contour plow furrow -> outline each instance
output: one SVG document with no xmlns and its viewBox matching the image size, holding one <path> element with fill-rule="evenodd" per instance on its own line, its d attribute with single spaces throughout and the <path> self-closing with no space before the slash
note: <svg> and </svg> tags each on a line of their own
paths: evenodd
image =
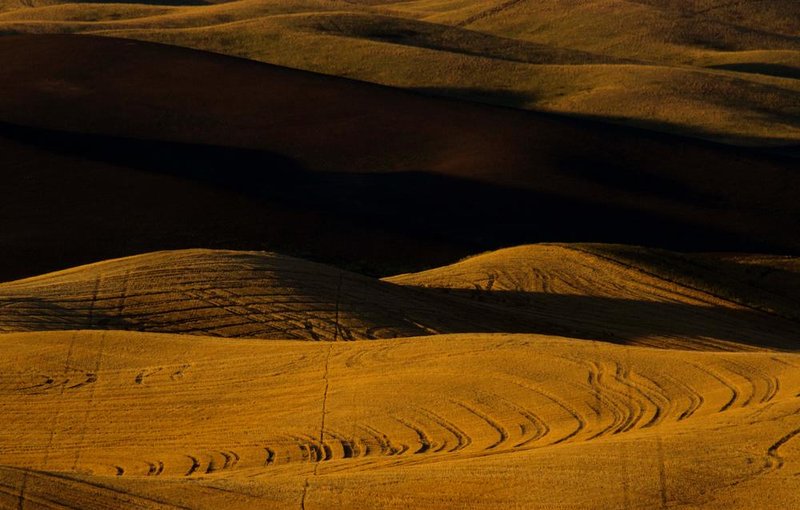
<svg viewBox="0 0 800 510">
<path fill-rule="evenodd" d="M 596 387 L 594 387 L 590 396 L 595 400 L 587 405 L 594 414 L 594 418 L 595 426 L 590 428 L 591 432 L 586 440 L 592 440 L 610 434 L 615 434 L 621 431 L 630 421 L 630 408 L 620 404 L 617 400 L 611 397 L 609 392 L 604 392 Z M 595 384 L 594 379 L 589 384 Z"/>
<path fill-rule="evenodd" d="M 662 375 L 670 384 L 678 389 L 680 393 L 680 398 L 673 399 L 672 402 L 675 402 L 686 399 L 687 403 L 684 409 L 680 413 L 677 418 L 678 421 L 688 419 L 704 405 L 705 399 L 701 393 L 696 390 L 690 385 L 668 374 Z"/>
<path fill-rule="evenodd" d="M 704 373 L 722 385 L 730 394 L 730 398 L 719 408 L 718 412 L 723 412 L 729 410 L 740 398 L 740 391 L 737 386 L 713 370 L 708 368 L 697 365 L 693 365 L 696 369 Z"/>
<path fill-rule="evenodd" d="M 147 476 L 158 476 L 162 474 L 164 470 L 164 464 L 162 461 L 158 461 L 154 463 L 150 462 L 147 462 L 148 468 L 147 472 Z"/>
<path fill-rule="evenodd" d="M 737 386 L 742 397 L 740 405 L 745 408 L 750 406 L 754 402 L 759 401 L 758 394 L 758 387 L 754 375 L 750 371 L 743 369 L 730 360 L 726 360 L 723 366 L 724 374 L 722 377 L 726 378 L 729 384 Z"/>
<path fill-rule="evenodd" d="M 630 394 L 621 392 L 610 383 L 617 380 L 615 375 L 610 375 L 603 365 L 593 362 L 588 362 L 589 369 L 587 379 L 595 400 L 593 409 L 597 415 L 598 424 L 603 422 L 605 416 L 610 413 L 613 419 L 607 426 L 595 432 L 589 439 L 595 439 L 606 434 L 616 434 L 630 430 L 642 416 L 643 412 L 636 401 L 630 398 Z"/>
<path fill-rule="evenodd" d="M 563 456 L 579 459 L 584 451 L 611 451 L 609 459 L 648 444 L 637 463 L 663 455 L 667 472 L 674 467 L 670 443 L 686 438 L 703 438 L 707 446 L 694 445 L 691 451 L 721 448 L 729 435 L 740 429 L 750 434 L 744 455 L 757 461 L 736 483 L 792 474 L 798 452 L 796 414 L 800 381 L 795 354 L 766 351 L 735 353 L 675 351 L 525 334 L 448 335 L 359 342 L 264 341 L 115 331 L 67 331 L 0 335 L 0 346 L 10 354 L 0 358 L 0 401 L 5 407 L 5 432 L 0 435 L 0 464 L 49 474 L 31 475 L 25 485 L 31 498 L 60 500 L 35 486 L 55 472 L 52 484 L 68 484 L 73 494 L 86 494 L 71 477 L 88 477 L 110 486 L 91 497 L 116 498 L 144 484 L 211 484 L 213 493 L 225 494 L 243 480 L 258 485 L 301 475 L 308 509 L 323 485 L 338 477 L 366 477 L 375 470 L 437 470 L 455 460 L 501 465 L 514 459 L 533 465 Z M 0 498 L 19 493 L 21 479 L 8 484 Z M 8 441 L 16 433 L 26 441 Z M 162 504 L 156 492 L 147 495 Z M 120 502 L 131 508 L 133 499 Z"/>
<path fill-rule="evenodd" d="M 653 381 L 629 371 L 629 369 L 618 363 L 616 365 L 616 381 L 630 390 L 629 394 L 638 401 L 642 412 L 640 419 L 637 424 L 644 420 L 646 414 L 650 413 L 651 417 L 645 422 L 641 424 L 641 428 L 647 428 L 653 426 L 663 419 L 663 413 L 670 400 L 663 395 L 661 388 L 656 387 Z"/>
<path fill-rule="evenodd" d="M 196 457 L 187 455 L 187 458 L 191 461 L 191 465 L 186 472 L 184 476 L 191 476 L 195 473 L 200 469 L 201 465 L 200 461 Z"/>
<path fill-rule="evenodd" d="M 331 448 L 331 455 L 330 459 L 352 459 L 364 456 L 370 454 L 368 447 L 366 448 L 357 439 L 348 439 L 326 428 L 324 434 L 331 439 L 325 443 Z"/>
<path fill-rule="evenodd" d="M 478 410 L 475 406 L 467 404 L 468 403 L 454 401 L 453 403 L 464 409 L 481 420 L 497 435 L 497 439 L 484 448 L 487 450 L 493 450 L 505 444 L 509 438 L 509 434 L 505 427 L 497 421 L 482 411 Z"/>
<path fill-rule="evenodd" d="M 238 470 L 254 473 L 264 469 L 285 469 L 298 464 L 330 464 L 337 473 L 347 472 L 347 463 L 365 461 L 376 464 L 394 457 L 401 465 L 409 454 L 420 461 L 428 457 L 431 461 L 457 455 L 498 454 L 546 449 L 558 445 L 610 440 L 663 426 L 666 422 L 691 424 L 706 398 L 691 383 L 664 376 L 659 383 L 653 377 L 634 372 L 618 361 L 587 363 L 589 383 L 560 387 L 559 393 L 570 387 L 581 388 L 587 399 L 580 407 L 574 407 L 549 392 L 534 389 L 526 384 L 517 385 L 522 390 L 511 393 L 480 392 L 471 400 L 454 400 L 436 412 L 424 407 L 409 409 L 405 416 L 387 416 L 399 429 L 389 427 L 386 432 L 368 422 L 350 424 L 351 434 L 344 434 L 331 428 L 324 429 L 322 443 L 312 432 L 265 440 L 269 445 L 242 451 L 223 449 L 203 454 L 166 455 L 164 460 L 144 462 L 144 469 L 125 463 L 110 465 L 106 472 L 122 476 L 211 477 Z M 793 429 L 768 447 L 765 463 L 768 469 L 779 469 L 784 463 L 780 449 L 799 434 Z M 751 416 L 755 417 L 769 412 L 771 404 L 754 399 L 746 406 L 737 407 L 739 412 L 752 409 Z M 409 432 L 417 439 L 417 445 L 407 446 L 402 438 Z M 535 396 L 525 401 L 525 394 Z M 585 411 L 577 410 L 585 405 Z"/>
<path fill-rule="evenodd" d="M 753 392 L 753 398 L 761 404 L 767 403 L 774 399 L 780 389 L 780 381 L 776 376 L 765 373 L 762 368 L 756 365 L 739 363 L 733 360 L 728 360 L 728 366 L 735 367 L 736 373 L 746 379 Z"/>
<path fill-rule="evenodd" d="M 646 406 L 631 387 L 622 383 L 620 372 L 619 364 L 614 363 L 613 372 L 606 367 L 602 367 L 598 372 L 597 383 L 598 381 L 598 391 L 603 391 L 617 401 L 622 409 L 625 416 L 624 422 L 614 433 L 628 432 L 638 426 L 644 419 L 647 410 Z"/>
<path fill-rule="evenodd" d="M 562 415 L 561 419 L 562 421 L 564 412 L 573 428 L 565 427 L 566 431 L 561 431 L 564 435 L 550 443 L 554 445 L 566 442 L 577 436 L 587 428 L 588 424 L 587 420 L 584 415 L 566 401 L 560 399 L 549 392 L 539 388 L 535 388 L 524 382 L 517 380 L 512 380 L 511 383 L 543 399 L 547 402 L 554 405 L 561 411 Z M 550 429 L 556 431 L 551 426 Z"/>
<path fill-rule="evenodd" d="M 397 445 L 393 444 L 391 440 L 387 435 L 372 427 L 367 425 L 362 425 L 361 428 L 365 431 L 375 444 L 377 444 L 379 449 L 379 454 L 388 456 L 401 455 L 408 451 L 409 447 L 407 445 L 400 443 Z M 366 454 L 368 454 L 370 450 L 367 450 Z"/>
<path fill-rule="evenodd" d="M 418 442 L 418 447 L 411 453 L 416 454 L 423 454 L 433 450 L 437 444 L 433 442 L 425 431 L 420 427 L 405 419 L 394 416 L 392 417 L 403 426 L 413 431 L 417 438 Z"/>
<path fill-rule="evenodd" d="M 519 415 L 522 419 L 517 424 L 519 431 L 519 436 L 516 440 L 517 442 L 512 446 L 515 448 L 525 447 L 535 443 L 546 436 L 550 433 L 550 428 L 546 421 L 530 410 L 521 406 L 510 400 L 502 397 L 497 397 L 497 401 L 505 407 L 509 408 Z"/>
<path fill-rule="evenodd" d="M 430 421 L 434 423 L 446 432 L 452 436 L 453 446 L 447 451 L 451 453 L 459 451 L 469 446 L 472 442 L 472 438 L 466 433 L 453 423 L 426 409 L 418 409 L 419 413 Z M 447 440 L 446 438 L 442 444 L 446 444 Z"/>
</svg>

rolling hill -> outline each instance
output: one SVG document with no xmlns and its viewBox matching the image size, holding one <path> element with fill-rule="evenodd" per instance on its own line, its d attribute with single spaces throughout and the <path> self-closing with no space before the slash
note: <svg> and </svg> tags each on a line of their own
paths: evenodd
<svg viewBox="0 0 800 510">
<path fill-rule="evenodd" d="M 792 0 L 770 0 L 755 2 L 722 2 L 714 0 L 650 1 L 603 0 L 491 1 L 322 1 L 241 0 L 232 2 L 169 0 L 132 3 L 82 2 L 76 3 L 47 0 L 4 0 L 0 5 L 0 33 L 90 33 L 173 44 L 329 74 L 488 103 L 590 117 L 737 144 L 796 147 L 800 138 L 797 103 L 800 50 L 797 3 Z"/>
<path fill-rule="evenodd" d="M 426 335 L 480 332 L 550 334 L 627 344 L 686 349 L 739 350 L 768 347 L 794 350 L 800 340 L 798 316 L 787 313 L 795 303 L 787 299 L 779 303 L 780 290 L 766 284 L 747 293 L 734 295 L 722 287 L 699 288 L 690 279 L 692 272 L 659 274 L 644 264 L 634 265 L 594 254 L 579 245 L 532 245 L 498 251 L 418 274 L 402 275 L 380 281 L 331 267 L 271 253 L 200 250 L 168 251 L 112 260 L 0 285 L 0 332 L 23 332 L 98 329 L 184 334 L 241 338 L 323 340 L 359 340 Z M 592 246 L 595 252 L 613 251 L 617 246 Z M 738 282 L 721 270 L 717 278 L 732 281 L 731 288 Z M 686 256 L 663 251 L 664 259 Z M 648 255 L 645 249 L 630 251 Z"/>
<path fill-rule="evenodd" d="M 0 398 L 7 415 L 0 441 L 0 506 L 92 508 L 310 508 L 493 507 L 501 506 L 606 508 L 619 506 L 666 507 L 679 504 L 702 508 L 792 507 L 798 500 L 798 398 L 800 387 L 797 353 L 717 353 L 651 349 L 533 335 L 450 335 L 365 342 L 283 342 L 118 332 L 81 331 L 1 335 Z"/>
<path fill-rule="evenodd" d="M 96 329 L 129 330 L 228 337 L 317 340 L 352 340 L 473 331 L 536 330 L 536 322 L 500 309 L 463 300 L 429 296 L 426 292 L 382 282 L 331 267 L 270 253 L 199 250 L 183 250 L 148 254 L 99 263 L 0 285 L 0 331 L 31 331 Z"/>
<path fill-rule="evenodd" d="M 797 319 L 786 313 L 797 292 L 791 280 L 753 267 L 796 274 L 797 258 L 724 254 L 683 254 L 628 246 L 544 244 L 514 247 L 471 257 L 449 266 L 379 280 L 275 253 L 201 250 L 168 251 L 118 259 L 0 284 L 0 403 L 7 414 L 0 440 L 0 508 L 349 508 L 552 506 L 591 508 L 623 507 L 780 508 L 797 503 L 800 370 Z"/>
<path fill-rule="evenodd" d="M 795 0 L 143 0 L 0 0 L 0 510 L 546 508 L 800 509 L 800 4 Z"/>
<path fill-rule="evenodd" d="M 580 119 L 454 101 L 196 51 L 128 40 L 66 35 L 0 37 L 0 136 L 4 192 L 2 204 L 3 257 L 26 257 L 26 265 L 4 262 L 2 278 L 12 279 L 97 260 L 162 249 L 191 248 L 269 249 L 382 275 L 436 266 L 477 251 L 541 240 L 620 242 L 687 250 L 797 252 L 798 205 L 793 195 L 800 179 L 794 159 Z"/>
</svg>

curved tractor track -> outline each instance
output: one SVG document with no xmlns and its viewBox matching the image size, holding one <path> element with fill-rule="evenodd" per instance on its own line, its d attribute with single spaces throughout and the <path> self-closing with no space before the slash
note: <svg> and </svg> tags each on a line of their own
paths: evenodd
<svg viewBox="0 0 800 510">
<path fill-rule="evenodd" d="M 2 347 L 9 353 L 0 364 L 0 400 L 12 410 L 24 406 L 26 413 L 13 414 L 0 441 L 0 460 L 6 492 L 23 470 L 32 470 L 24 498 L 45 497 L 33 489 L 47 476 L 60 476 L 58 483 L 96 483 L 140 498 L 143 480 L 158 479 L 170 503 L 189 478 L 196 483 L 227 486 L 233 497 L 248 499 L 243 482 L 265 488 L 283 485 L 295 489 L 302 477 L 305 508 L 321 504 L 316 498 L 334 486 L 354 497 L 358 490 L 354 480 L 392 475 L 413 484 L 419 468 L 435 473 L 446 465 L 460 473 L 461 466 L 549 462 L 563 463 L 610 448 L 626 448 L 648 461 L 651 444 L 657 437 L 669 458 L 675 441 L 701 441 L 705 448 L 723 448 L 732 434 L 745 434 L 753 447 L 754 469 L 734 479 L 722 468 L 707 479 L 712 487 L 761 483 L 799 468 L 795 461 L 800 384 L 796 355 L 769 353 L 710 353 L 637 348 L 532 335 L 453 335 L 356 343 L 270 342 L 127 332 L 84 332 L 4 334 Z M 613 477 L 618 469 L 600 464 L 596 476 Z M 26 442 L 6 441 L 15 434 L 25 434 Z M 735 455 L 720 462 L 733 465 L 740 461 Z M 77 427 L 83 431 L 78 438 L 66 432 Z M 81 370 L 92 366 L 91 378 Z"/>
</svg>

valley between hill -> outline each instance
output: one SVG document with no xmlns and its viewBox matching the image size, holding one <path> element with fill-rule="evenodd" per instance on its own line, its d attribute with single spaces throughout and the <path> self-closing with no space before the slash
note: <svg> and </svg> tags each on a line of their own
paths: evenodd
<svg viewBox="0 0 800 510">
<path fill-rule="evenodd" d="M 799 254 L 800 206 L 794 191 L 800 187 L 797 159 L 754 149 L 738 148 L 591 120 L 438 98 L 386 87 L 171 46 L 119 39 L 71 35 L 0 36 L 0 161 L 4 200 L 0 201 L 0 279 L 9 280 L 94 261 L 166 249 L 198 248 L 278 251 L 376 276 L 436 267 L 484 250 L 543 241 L 624 243 L 686 251 L 715 251 Z"/>
</svg>

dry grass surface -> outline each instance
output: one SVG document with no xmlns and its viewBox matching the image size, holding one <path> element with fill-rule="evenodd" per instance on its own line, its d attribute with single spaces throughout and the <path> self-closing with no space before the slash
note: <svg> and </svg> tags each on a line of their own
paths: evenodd
<svg viewBox="0 0 800 510">
<path fill-rule="evenodd" d="M 800 270 L 797 257 L 735 254 L 685 254 L 635 246 L 600 244 L 549 244 L 516 247 L 472 257 L 453 265 L 413 274 L 400 275 L 385 280 L 401 284 L 436 288 L 446 290 L 501 291 L 484 293 L 484 297 L 498 299 L 498 294 L 538 293 L 649 301 L 690 303 L 702 306 L 720 306 L 756 310 L 794 320 L 798 320 L 798 274 Z"/>
<path fill-rule="evenodd" d="M 352 340 L 453 333 L 542 333 L 670 348 L 732 350 L 768 347 L 793 349 L 800 339 L 798 318 L 746 302 L 738 302 L 713 289 L 704 290 L 669 274 L 660 274 L 644 264 L 625 263 L 585 251 L 580 245 L 530 245 L 485 254 L 451 266 L 415 274 L 398 276 L 381 281 L 323 265 L 269 253 L 201 250 L 168 251 L 108 261 L 0 285 L 0 332 L 101 329 L 269 339 Z M 774 290 L 767 284 L 750 301 Z M 681 254 L 658 252 L 668 262 Z M 614 246 L 594 245 L 593 250 L 614 250 Z M 643 248 L 630 251 L 648 254 Z"/>
<path fill-rule="evenodd" d="M 0 395 L 6 415 L 0 446 L 2 507 L 49 508 L 280 508 L 523 507 L 666 507 L 677 504 L 714 508 L 784 508 L 797 505 L 800 360 L 796 354 L 695 352 L 615 346 L 603 343 L 533 335 L 452 335 L 352 343 L 268 342 L 125 332 L 82 331 L 1 335 Z"/>
<path fill-rule="evenodd" d="M 195 250 L 156 253 L 108 261 L 0 285 L 0 400 L 5 414 L 0 438 L 0 508 L 454 508 L 471 507 L 582 508 L 691 506 L 695 508 L 787 508 L 799 504 L 800 364 L 796 323 L 778 314 L 750 309 L 721 295 L 680 283 L 677 265 L 669 275 L 658 273 L 655 258 L 709 258 L 607 245 L 530 245 L 479 255 L 447 267 L 378 281 L 318 264 L 268 253 Z M 746 268 L 758 264 L 797 270 L 797 259 L 726 255 L 716 258 Z M 792 293 L 784 283 L 761 278 L 761 292 Z M 540 334 L 556 324 L 581 336 Z"/>
<path fill-rule="evenodd" d="M 513 313 L 461 299 L 441 298 L 426 292 L 390 284 L 331 267 L 269 253 L 187 250 L 149 254 L 105 262 L 0 285 L 0 331 L 27 331 L 93 329 L 116 329 L 233 337 L 316 340 L 349 340 L 474 331 L 501 331 L 508 326 L 517 330 L 536 327 L 532 319 L 515 325 Z"/>
<path fill-rule="evenodd" d="M 0 33 L 90 33 L 167 43 L 432 93 L 503 105 L 609 119 L 619 122 L 740 144 L 795 145 L 800 141 L 800 111 L 797 106 L 800 66 L 800 13 L 794 0 L 731 2 L 704 0 L 669 1 L 573 0 L 521 1 L 327 1 L 239 0 L 225 3 L 171 0 L 130 3 L 75 3 L 46 0 L 4 0 L 0 5 Z"/>
<path fill-rule="evenodd" d="M 800 140 L 800 14 L 796 0 L 737 2 L 709 0 L 233 0 L 143 0 L 139 3 L 0 0 L 0 509 L 437 508 L 800 508 L 800 258 L 756 253 L 800 254 L 800 174 L 794 152 Z"/>
</svg>

